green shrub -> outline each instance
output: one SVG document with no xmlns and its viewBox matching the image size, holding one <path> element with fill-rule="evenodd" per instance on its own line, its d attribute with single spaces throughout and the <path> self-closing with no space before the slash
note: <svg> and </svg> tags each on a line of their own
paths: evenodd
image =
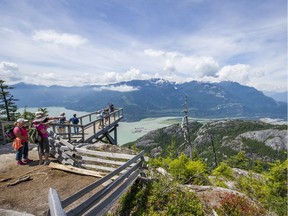
<svg viewBox="0 0 288 216">
<path fill-rule="evenodd" d="M 157 175 L 153 182 L 147 184 L 147 185 L 136 182 L 133 186 L 130 192 L 125 194 L 121 201 L 121 205 L 116 215 L 164 215 L 188 215 L 195 215 L 204 216 L 204 207 L 198 199 L 193 192 L 181 188 L 174 182 L 169 181 L 165 178 L 163 176 Z"/>
<path fill-rule="evenodd" d="M 237 155 L 233 156 L 227 160 L 227 164 L 232 167 L 237 168 L 244 169 L 248 170 L 249 168 L 249 158 L 247 157 L 246 156 L 244 151 L 240 151 Z"/>
<path fill-rule="evenodd" d="M 201 160 L 191 161 L 190 160 L 186 155 L 182 154 L 177 158 L 173 160 L 172 161 L 169 157 L 164 159 L 165 158 L 158 158 L 152 159 L 149 161 L 149 165 L 154 168 L 161 167 L 168 171 L 175 179 L 181 183 L 187 183 L 196 184 L 200 185 L 209 184 L 208 175 L 208 168 L 206 164 L 202 161 Z"/>
<path fill-rule="evenodd" d="M 212 173 L 213 176 L 222 177 L 223 177 L 228 180 L 234 180 L 233 171 L 233 170 L 227 163 L 223 162 L 221 162 L 220 165 L 213 170 Z"/>
<path fill-rule="evenodd" d="M 268 172 L 264 175 L 263 179 L 261 178 L 257 178 L 251 174 L 245 177 L 239 177 L 237 180 L 237 186 L 239 190 L 247 195 L 251 198 L 257 200 L 262 203 L 263 206 L 267 209 L 274 212 L 278 215 L 284 216 L 287 215 L 287 160 L 282 163 L 280 161 L 276 161 L 276 163 L 270 165 L 271 167 Z"/>
<path fill-rule="evenodd" d="M 175 159 L 170 163 L 168 172 L 181 183 L 190 184 L 204 185 L 209 183 L 208 176 L 208 169 L 207 165 L 203 162 L 199 160 L 194 161 L 190 161 L 190 160 L 186 155 L 182 154 L 179 158 Z"/>
</svg>

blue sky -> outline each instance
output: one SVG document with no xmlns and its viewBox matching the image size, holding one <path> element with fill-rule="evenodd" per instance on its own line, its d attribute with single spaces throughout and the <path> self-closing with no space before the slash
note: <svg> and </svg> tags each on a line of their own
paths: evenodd
<svg viewBox="0 0 288 216">
<path fill-rule="evenodd" d="M 193 80 L 209 82 L 234 81 L 244 85 L 252 86 L 262 91 L 275 91 L 280 92 L 287 91 L 287 0 L 149 0 L 20 0 L 0 0 L 0 79 L 5 80 L 7 84 L 13 84 L 19 82 L 48 85 L 62 85 L 67 86 L 93 84 L 107 84 L 137 79 L 161 78 L 177 82 L 187 82 Z"/>
</svg>

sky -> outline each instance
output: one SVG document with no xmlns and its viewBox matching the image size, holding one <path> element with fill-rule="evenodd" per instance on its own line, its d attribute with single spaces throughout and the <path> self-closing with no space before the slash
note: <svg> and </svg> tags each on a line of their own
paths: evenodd
<svg viewBox="0 0 288 216">
<path fill-rule="evenodd" d="M 141 80 L 155 78 L 160 78 L 178 83 L 187 82 L 194 80 L 208 82 L 232 81 L 264 91 L 282 92 L 287 91 L 287 0 L 41 0 L 0 0 L 0 79 L 9 85 L 21 82 L 46 85 L 78 86 L 96 84 L 102 85 L 137 79 Z"/>
</svg>

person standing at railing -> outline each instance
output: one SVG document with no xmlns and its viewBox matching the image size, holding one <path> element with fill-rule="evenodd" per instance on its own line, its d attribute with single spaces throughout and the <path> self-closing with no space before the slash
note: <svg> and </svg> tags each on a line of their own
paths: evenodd
<svg viewBox="0 0 288 216">
<path fill-rule="evenodd" d="M 37 130 L 39 134 L 42 138 L 38 145 L 39 164 L 40 165 L 44 164 L 45 165 L 49 165 L 50 162 L 48 158 L 49 158 L 49 151 L 50 149 L 48 137 L 48 132 L 47 130 L 49 126 L 49 120 L 52 120 L 59 119 L 59 117 L 45 117 L 41 111 L 39 111 L 35 113 L 35 117 L 33 121 L 32 120 L 33 125 Z M 45 160 L 43 163 L 43 155 Z"/>
<path fill-rule="evenodd" d="M 113 104 L 112 103 L 108 103 L 109 115 L 115 111 L 115 108 Z M 115 121 L 115 114 L 112 115 L 114 119 Z"/>
<path fill-rule="evenodd" d="M 112 103 L 108 103 L 109 111 L 111 113 L 115 111 L 114 105 Z"/>
<path fill-rule="evenodd" d="M 104 109 L 103 114 L 104 120 L 105 118 L 104 126 L 107 125 L 107 121 L 109 124 L 109 117 L 110 119 L 109 112 L 109 107 L 108 107 Z"/>
<path fill-rule="evenodd" d="M 99 122 L 99 129 L 103 128 L 104 126 L 104 118 L 103 120 L 104 114 L 104 109 L 102 109 L 97 112 L 98 114 L 96 116 L 97 119 L 101 119 Z"/>
<path fill-rule="evenodd" d="M 69 121 L 72 122 L 73 126 L 74 124 L 74 133 L 79 133 L 79 127 L 77 126 L 79 122 L 79 120 L 76 116 L 76 114 L 74 114 L 72 118 L 71 117 Z"/>
<path fill-rule="evenodd" d="M 63 112 L 61 112 L 59 119 L 57 123 L 60 124 L 65 125 L 64 124 L 68 121 L 66 121 L 65 113 Z M 62 135 L 65 133 L 65 126 L 61 126 L 61 125 L 58 127 L 58 132 L 61 136 Z"/>
</svg>

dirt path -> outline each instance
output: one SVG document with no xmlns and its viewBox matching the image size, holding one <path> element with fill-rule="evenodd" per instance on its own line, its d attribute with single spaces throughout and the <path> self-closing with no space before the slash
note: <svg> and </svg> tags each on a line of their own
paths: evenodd
<svg viewBox="0 0 288 216">
<path fill-rule="evenodd" d="M 97 180 L 97 178 L 89 176 L 85 176 L 74 174 L 52 169 L 47 166 L 42 165 L 38 165 L 38 158 L 37 151 L 33 149 L 29 151 L 29 158 L 35 160 L 28 165 L 20 166 L 16 166 L 15 155 L 10 144 L 4 146 L 0 146 L 0 208 L 0 215 L 17 215 L 20 211 L 19 215 L 30 215 L 30 214 L 39 216 L 46 215 L 48 208 L 48 192 L 50 187 L 55 188 L 59 194 L 61 199 L 62 200 L 78 191 L 93 182 Z M 12 186 L 8 186 L 9 183 L 13 183 L 18 180 L 22 176 L 28 176 L 32 179 Z M 56 162 L 54 158 L 50 158 L 51 161 Z M 6 181 L 1 181 L 4 179 L 9 179 Z M 4 212 L 5 210 L 10 210 Z"/>
</svg>

